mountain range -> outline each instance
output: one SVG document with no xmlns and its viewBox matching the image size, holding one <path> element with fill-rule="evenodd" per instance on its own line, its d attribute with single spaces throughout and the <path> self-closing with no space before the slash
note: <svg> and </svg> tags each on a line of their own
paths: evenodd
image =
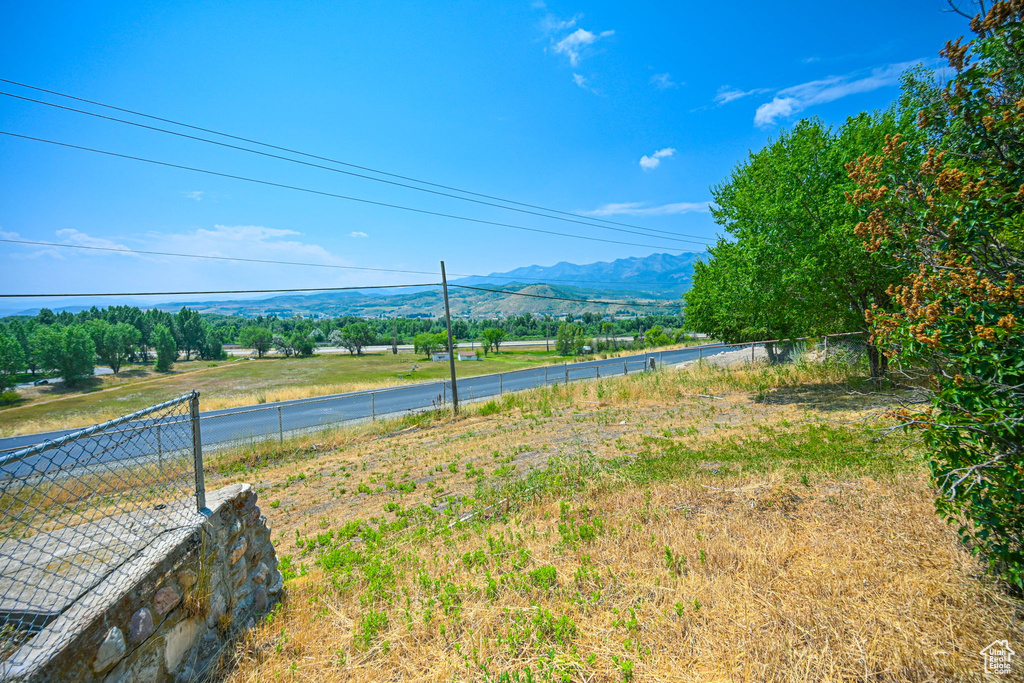
<svg viewBox="0 0 1024 683">
<path fill-rule="evenodd" d="M 587 310 L 603 313 L 644 313 L 654 309 L 629 304 L 675 301 L 691 286 L 695 263 L 707 258 L 706 254 L 689 252 L 676 255 L 664 253 L 585 264 L 561 262 L 551 266 L 527 266 L 505 272 L 456 279 L 449 282 L 450 303 L 453 315 L 471 317 L 520 314 L 524 313 L 562 315 Z M 184 305 L 201 313 L 254 317 L 258 315 L 297 316 L 312 317 L 350 315 L 366 317 L 419 316 L 435 317 L 444 314 L 443 298 L 440 288 L 420 288 L 394 293 L 390 290 L 361 290 L 317 293 L 305 295 L 285 294 L 260 299 L 205 301 L 148 305 L 133 301 L 106 301 L 99 305 L 127 304 L 177 311 Z M 621 304 L 584 304 L 560 299 L 598 299 L 630 302 Z M 54 310 L 80 310 L 90 306 L 79 301 L 66 306 L 50 306 Z M 34 315 L 39 309 L 22 311 L 4 311 L 0 314 Z M 674 306 L 664 308 L 665 313 L 677 313 L 680 309 Z M 459 284 L 496 291 L 465 289 Z M 504 292 L 533 295 L 527 297 Z"/>
</svg>

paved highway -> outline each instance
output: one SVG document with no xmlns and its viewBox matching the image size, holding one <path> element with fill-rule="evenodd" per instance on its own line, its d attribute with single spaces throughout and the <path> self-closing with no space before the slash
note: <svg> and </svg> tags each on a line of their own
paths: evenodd
<svg viewBox="0 0 1024 683">
<path fill-rule="evenodd" d="M 421 411 L 448 404 L 452 401 L 450 381 L 432 381 L 389 388 L 346 393 L 310 399 L 301 399 L 205 412 L 200 415 L 202 446 L 209 448 L 242 442 L 257 441 L 380 417 Z M 461 401 L 470 401 L 550 384 L 641 372 L 650 369 L 652 358 L 656 367 L 712 356 L 730 349 L 720 343 L 703 346 L 636 354 L 619 358 L 571 363 L 458 379 L 458 389 Z M 101 462 L 140 457 L 154 449 L 155 436 L 136 440 L 136 444 L 105 448 L 102 456 L 90 455 L 87 447 L 64 464 L 48 462 L 46 455 L 34 455 L 6 465 L 0 464 L 0 479 L 79 466 L 87 460 Z M 61 437 L 78 430 L 64 430 L 0 439 L 0 463 L 5 454 L 9 457 L 13 451 Z M 176 442 L 188 436 L 183 426 L 178 435 L 164 434 Z M 168 440 L 165 451 L 173 450 Z"/>
</svg>

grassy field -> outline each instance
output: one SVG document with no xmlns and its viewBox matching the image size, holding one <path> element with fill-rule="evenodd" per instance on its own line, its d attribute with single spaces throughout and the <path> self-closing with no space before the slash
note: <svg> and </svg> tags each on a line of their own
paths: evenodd
<svg viewBox="0 0 1024 683">
<path fill-rule="evenodd" d="M 911 441 L 900 435 L 884 436 L 886 399 L 871 394 L 847 368 L 823 365 L 724 368 L 700 364 L 683 369 L 534 390 L 474 406 L 456 421 L 442 412 L 309 436 L 281 447 L 270 444 L 216 454 L 212 487 L 243 480 L 256 485 L 286 578 L 287 599 L 239 645 L 226 675 L 233 681 L 299 680 L 660 681 L 941 681 L 982 679 L 979 651 L 995 639 L 1022 640 L 1022 605 L 985 580 L 979 562 L 957 543 L 953 529 L 935 515 L 925 464 Z"/>
<path fill-rule="evenodd" d="M 315 396 L 450 377 L 448 362 L 433 362 L 411 353 L 374 353 L 361 356 L 337 354 L 299 358 L 268 357 L 263 359 L 214 362 L 197 361 L 176 363 L 172 373 L 155 373 L 150 366 L 135 366 L 124 369 L 120 374 L 93 378 L 83 387 L 68 389 L 59 384 L 20 390 L 20 401 L 0 408 L 0 437 L 94 424 L 162 402 L 196 389 L 201 391 L 201 409 L 209 410 Z M 456 362 L 458 376 L 471 376 L 563 362 L 565 358 L 540 349 L 514 347 L 475 362 Z"/>
</svg>

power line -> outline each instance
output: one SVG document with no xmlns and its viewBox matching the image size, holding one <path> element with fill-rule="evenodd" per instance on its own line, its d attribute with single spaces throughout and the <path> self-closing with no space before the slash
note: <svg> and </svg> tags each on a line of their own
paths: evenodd
<svg viewBox="0 0 1024 683">
<path fill-rule="evenodd" d="M 375 177 L 261 151 L 157 127 L 48 102 L 11 93 L 0 91 L 1 95 L 64 110 L 167 134 L 266 157 L 276 159 L 381 183 L 492 207 L 596 228 L 672 241 L 689 242 L 689 240 L 679 238 L 692 237 L 700 239 L 699 236 L 643 228 L 632 230 L 608 226 L 577 218 L 573 219 L 549 215 L 535 211 L 517 208 L 448 193 Z M 648 230 L 678 236 L 670 237 L 663 237 L 644 232 Z"/>
<path fill-rule="evenodd" d="M 433 187 L 488 199 L 567 216 L 578 217 L 577 214 L 486 194 L 469 191 L 455 187 L 431 182 L 317 155 L 259 141 L 144 113 L 39 87 L 0 77 L 0 81 L 21 87 L 133 115 L 219 136 L 336 164 Z M 593 216 L 594 221 L 683 237 L 693 236 L 639 226 Z"/>
<path fill-rule="evenodd" d="M 450 214 L 333 193 L 209 170 L 113 152 L 5 131 L 0 131 L 3 135 L 28 140 L 120 158 L 143 162 L 151 164 L 264 185 L 373 205 L 468 222 L 591 241 L 673 251 L 685 251 L 678 248 L 622 241 L 560 232 Z M 688 241 L 706 247 L 708 243 Z M 685 242 L 689 240 L 677 240 Z"/>
<path fill-rule="evenodd" d="M 635 302 L 614 301 L 602 300 L 590 300 L 556 296 L 535 294 L 502 290 L 455 284 L 450 284 L 450 286 L 472 290 L 533 298 L 546 299 L 592 304 L 614 305 L 638 307 L 643 307 L 664 308 L 674 306 L 683 306 L 683 303 L 648 304 Z"/>
<path fill-rule="evenodd" d="M 267 264 L 378 272 L 425 275 L 439 275 L 434 271 L 426 271 L 349 266 L 342 265 L 222 256 L 191 254 L 148 250 L 55 243 L 43 241 L 0 238 L 0 243 L 8 243 L 61 248 L 129 254 L 163 256 L 222 261 L 234 261 Z M 473 277 L 499 279 L 515 281 L 554 282 L 572 284 L 593 284 L 622 285 L 623 281 L 568 280 L 553 278 L 534 278 L 515 276 L 487 275 L 455 273 L 450 273 L 458 277 Z M 665 286 L 671 286 L 673 283 L 665 283 L 638 281 L 630 281 L 630 284 Z"/>
<path fill-rule="evenodd" d="M 440 286 L 438 282 L 411 284 L 351 286 L 340 287 L 294 288 L 247 290 L 174 291 L 168 292 L 118 292 L 96 293 L 62 293 L 42 294 L 38 293 L 18 294 L 0 294 L 0 298 L 35 298 L 80 297 L 153 296 L 194 295 L 229 294 L 243 294 L 338 291 L 374 289 L 407 288 L 412 287 Z"/>
</svg>

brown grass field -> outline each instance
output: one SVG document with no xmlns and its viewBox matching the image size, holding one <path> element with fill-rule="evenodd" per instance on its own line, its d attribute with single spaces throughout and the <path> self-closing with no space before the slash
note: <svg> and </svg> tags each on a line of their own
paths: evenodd
<svg viewBox="0 0 1024 683">
<path fill-rule="evenodd" d="M 238 644 L 224 673 L 230 681 L 933 681 L 984 680 L 980 650 L 996 639 L 1023 642 L 1022 604 L 985 578 L 980 562 L 958 543 L 953 529 L 935 514 L 926 464 L 913 440 L 899 433 L 884 436 L 886 398 L 872 394 L 850 367 L 821 365 L 717 367 L 701 363 L 682 369 L 531 391 L 468 407 L 458 419 L 438 413 L 311 436 L 279 448 L 270 445 L 214 455 L 215 486 L 239 480 L 256 484 L 286 578 L 287 599 Z"/>
</svg>

